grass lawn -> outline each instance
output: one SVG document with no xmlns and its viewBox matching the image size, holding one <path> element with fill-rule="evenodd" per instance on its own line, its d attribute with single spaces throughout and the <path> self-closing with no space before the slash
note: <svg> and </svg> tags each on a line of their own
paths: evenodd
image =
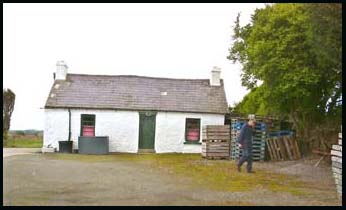
<svg viewBox="0 0 346 210">
<path fill-rule="evenodd" d="M 41 148 L 43 144 L 43 139 L 38 137 L 36 138 L 27 138 L 23 137 L 25 138 L 9 139 L 6 141 L 4 141 L 4 146 L 2 147 L 13 148 Z"/>
<path fill-rule="evenodd" d="M 270 171 L 256 170 L 256 174 L 248 174 L 244 172 L 238 174 L 234 161 L 220 160 L 206 160 L 201 158 L 200 154 L 124 154 L 102 155 L 63 154 L 59 153 L 54 153 L 52 154 L 47 154 L 49 158 L 58 159 L 79 161 L 88 162 L 95 162 L 122 161 L 140 164 L 147 164 L 148 166 L 162 171 L 162 173 L 167 173 L 179 176 L 191 178 L 194 185 L 198 187 L 220 191 L 236 192 L 243 191 L 251 191 L 257 188 L 265 189 L 274 192 L 286 192 L 295 195 L 304 195 L 308 194 L 309 186 L 295 177 L 290 175 L 280 174 L 274 173 Z"/>
</svg>

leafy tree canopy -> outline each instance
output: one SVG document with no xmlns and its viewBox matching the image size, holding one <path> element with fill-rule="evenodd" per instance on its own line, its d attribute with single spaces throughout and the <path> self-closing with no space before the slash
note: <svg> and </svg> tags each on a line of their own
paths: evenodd
<svg viewBox="0 0 346 210">
<path fill-rule="evenodd" d="M 342 80 L 342 21 L 341 4 L 295 4 L 291 3 L 285 4 L 269 4 L 265 8 L 255 10 L 250 23 L 243 27 L 239 25 L 240 14 L 236 19 L 234 27 L 233 42 L 228 59 L 242 64 L 242 85 L 252 90 L 235 109 L 241 112 L 246 111 L 260 113 L 274 112 L 289 116 L 302 135 L 308 135 L 307 129 L 316 124 L 331 121 L 341 124 Z M 263 82 L 258 88 L 257 84 L 258 80 Z"/>
</svg>

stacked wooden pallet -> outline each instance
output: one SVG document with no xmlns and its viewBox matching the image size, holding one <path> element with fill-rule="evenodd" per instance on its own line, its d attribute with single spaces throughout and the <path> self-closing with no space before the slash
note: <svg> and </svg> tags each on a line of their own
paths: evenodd
<svg viewBox="0 0 346 210">
<path fill-rule="evenodd" d="M 266 128 L 266 124 L 258 120 L 257 121 L 255 127 L 255 133 L 253 139 L 253 146 L 252 150 L 253 152 L 252 156 L 254 161 L 260 161 L 264 160 L 265 154 L 265 150 Z M 239 137 L 240 130 L 244 124 L 245 123 L 247 122 L 247 119 L 235 118 L 231 121 L 232 130 L 231 128 L 231 159 L 238 159 L 242 156 L 242 151 L 239 147 L 237 143 L 238 135 Z"/>
<path fill-rule="evenodd" d="M 280 123 L 278 119 L 272 118 L 266 118 L 262 121 L 266 124 L 266 132 L 267 134 L 270 133 L 280 130 Z"/>
<path fill-rule="evenodd" d="M 342 133 L 339 133 L 338 145 L 332 145 L 331 155 L 332 161 L 332 167 L 333 177 L 334 177 L 337 190 L 338 194 L 341 195 L 342 193 Z"/>
<path fill-rule="evenodd" d="M 209 159 L 229 159 L 230 149 L 230 126 L 228 125 L 208 125 L 204 127 L 203 126 L 202 133 L 202 157 Z"/>
<path fill-rule="evenodd" d="M 231 136 L 230 151 L 230 155 L 231 159 L 235 159 L 235 154 L 239 151 L 236 151 L 240 149 L 237 146 L 237 139 L 239 134 L 239 130 L 237 129 L 236 124 L 237 123 L 239 118 L 232 118 L 231 121 Z"/>
<path fill-rule="evenodd" d="M 296 140 L 293 136 L 273 136 L 275 137 L 267 138 L 266 143 L 267 141 L 267 147 L 270 157 L 271 160 L 296 160 L 301 158 L 301 155 L 299 149 L 298 144 Z"/>
</svg>

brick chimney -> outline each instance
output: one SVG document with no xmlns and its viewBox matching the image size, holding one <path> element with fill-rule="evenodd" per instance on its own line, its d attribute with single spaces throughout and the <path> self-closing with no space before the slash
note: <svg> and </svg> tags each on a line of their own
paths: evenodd
<svg viewBox="0 0 346 210">
<path fill-rule="evenodd" d="M 55 79 L 58 80 L 66 80 L 67 71 L 68 67 L 64 61 L 58 61 L 56 65 L 56 70 Z"/>
<path fill-rule="evenodd" d="M 211 72 L 210 85 L 213 86 L 219 86 L 221 85 L 220 81 L 220 77 L 221 71 L 219 67 L 214 66 L 212 71 Z"/>
</svg>

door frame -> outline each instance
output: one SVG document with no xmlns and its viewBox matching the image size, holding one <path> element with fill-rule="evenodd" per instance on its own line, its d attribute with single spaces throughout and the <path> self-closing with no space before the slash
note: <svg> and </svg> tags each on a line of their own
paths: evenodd
<svg viewBox="0 0 346 210">
<path fill-rule="evenodd" d="M 138 152 L 153 152 L 155 153 L 156 130 L 156 120 L 157 112 L 155 111 L 139 111 L 139 128 L 138 145 Z M 140 148 L 141 138 L 143 138 L 143 121 L 141 121 L 141 116 L 143 116 L 144 114 L 144 117 L 149 115 L 150 116 L 154 116 L 154 120 L 153 121 L 154 125 L 153 129 L 154 139 L 153 144 L 153 148 Z"/>
</svg>

